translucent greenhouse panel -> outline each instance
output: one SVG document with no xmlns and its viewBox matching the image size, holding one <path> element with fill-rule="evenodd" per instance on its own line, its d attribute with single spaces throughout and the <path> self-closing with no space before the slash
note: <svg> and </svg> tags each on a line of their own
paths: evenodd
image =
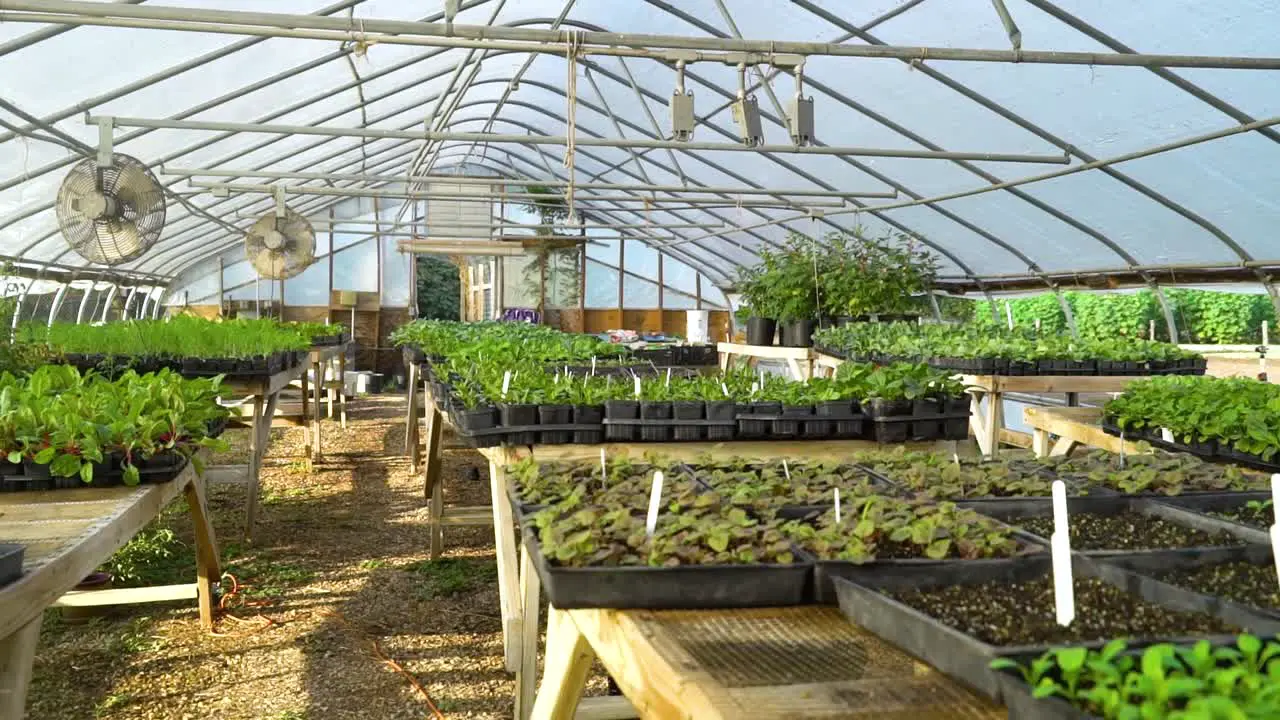
<svg viewBox="0 0 1280 720">
<path fill-rule="evenodd" d="M 640 241 L 628 239 L 624 241 L 625 245 L 623 249 L 623 269 L 630 272 L 646 277 L 657 278 L 658 272 L 658 252 Z"/>
<path fill-rule="evenodd" d="M 330 300 L 330 296 L 328 291 L 330 258 L 324 257 L 319 259 L 297 276 L 284 280 L 284 304 L 288 306 L 313 306 L 328 307 Z"/>
<path fill-rule="evenodd" d="M 73 283 L 65 292 L 60 305 L 57 309 L 57 313 L 51 318 L 51 322 L 64 323 L 72 323 L 76 322 L 81 304 L 84 299 L 90 285 Z"/>
<path fill-rule="evenodd" d="M 623 307 L 628 309 L 639 308 L 658 308 L 658 287 L 656 283 L 636 278 L 630 275 L 623 275 Z"/>
<path fill-rule="evenodd" d="M 397 237 L 385 237 L 381 239 L 382 245 L 382 291 L 381 304 L 385 307 L 408 307 L 410 299 L 412 274 L 411 268 L 415 256 L 409 253 L 401 253 L 396 250 Z"/>
<path fill-rule="evenodd" d="M 378 291 L 378 245 L 372 240 L 367 239 L 344 247 L 340 241 L 334 240 L 340 249 L 335 255 L 333 278 L 333 289 L 338 290 L 348 290 L 374 292 Z"/>
<path fill-rule="evenodd" d="M 546 264 L 546 303 L 548 307 L 559 308 L 576 308 L 579 302 L 581 275 L 580 271 L 581 253 L 576 249 L 550 251 Z"/>
<path fill-rule="evenodd" d="M 586 253 L 589 259 L 597 260 L 603 263 L 615 266 L 619 264 L 621 241 L 617 239 L 596 239 L 589 242 Z M 608 231 L 592 231 L 588 230 L 588 237 L 595 235 L 604 234 Z"/>
<path fill-rule="evenodd" d="M 673 290 L 668 287 L 664 287 L 662 295 L 662 305 L 664 309 L 697 309 L 697 302 L 695 297 L 684 293 Z"/>
<path fill-rule="evenodd" d="M 672 257 L 668 254 L 664 254 L 662 259 L 663 265 L 663 283 L 668 287 L 691 296 L 696 295 L 698 283 L 698 273 L 684 263 Z"/>
<path fill-rule="evenodd" d="M 602 309 L 619 309 L 619 297 L 618 292 L 619 274 L 617 270 L 588 259 L 586 267 L 586 294 L 584 300 L 585 308 Z"/>
<path fill-rule="evenodd" d="M 500 258 L 502 265 L 502 304 L 504 308 L 534 308 L 538 303 L 537 275 L 530 270 L 532 264 L 529 255 L 521 256 L 508 256 Z"/>
</svg>

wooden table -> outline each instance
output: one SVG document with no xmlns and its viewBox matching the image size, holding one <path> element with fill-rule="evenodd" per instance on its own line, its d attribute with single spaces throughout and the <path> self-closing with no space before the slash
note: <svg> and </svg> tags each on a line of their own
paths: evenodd
<svg viewBox="0 0 1280 720">
<path fill-rule="evenodd" d="M 335 404 L 339 406 L 340 424 L 345 430 L 347 422 L 347 401 L 345 387 L 346 353 L 350 343 L 313 348 L 308 356 L 313 378 L 312 385 L 314 402 L 309 431 L 304 439 L 307 456 L 312 463 L 322 461 L 320 409 L 322 400 L 327 400 L 327 414 L 330 419 L 334 418 Z M 307 419 L 308 375 L 304 372 L 301 376 L 302 402 L 301 414 L 304 424 Z M 327 372 L 333 370 L 334 380 L 326 380 Z"/>
<path fill-rule="evenodd" d="M 870 440 L 829 440 L 824 441 L 747 441 L 667 443 L 613 443 L 598 445 L 548 445 L 486 448 L 478 450 L 489 462 L 491 506 L 487 519 L 491 519 L 494 529 L 505 664 L 508 671 L 516 674 L 516 717 L 525 720 L 530 717 L 534 702 L 541 588 L 532 557 L 517 541 L 515 515 L 506 491 L 506 466 L 529 455 L 540 461 L 582 460 L 597 461 L 602 448 L 608 457 L 642 457 L 647 454 L 662 455 L 676 459 L 693 460 L 703 456 L 722 458 L 844 460 L 853 452 L 884 447 Z M 949 441 L 903 443 L 908 450 L 936 450 L 950 452 L 956 449 L 956 443 Z M 603 716 L 592 710 L 592 717 L 632 717 L 609 713 L 606 706 Z"/>
<path fill-rule="evenodd" d="M 998 453 L 1001 433 L 1004 429 L 1003 401 L 1005 392 L 1034 393 L 1121 393 L 1130 383 L 1144 378 L 1140 376 L 1011 376 L 989 375 L 962 375 L 957 378 L 965 385 L 972 397 L 970 425 L 981 452 L 985 455 L 992 456 Z M 983 398 L 988 399 L 988 406 L 983 408 Z"/>
<path fill-rule="evenodd" d="M 242 469 L 248 489 L 244 538 L 246 542 L 251 542 L 257 514 L 260 488 L 260 477 L 262 462 L 269 439 L 281 392 L 295 380 L 302 378 L 303 388 L 302 416 L 305 424 L 308 411 L 306 377 L 307 363 L 301 363 L 296 366 L 270 376 L 251 379 L 231 379 L 223 382 L 223 398 L 241 398 L 243 408 L 252 403 L 247 424 L 250 430 L 249 462 L 247 467 L 233 466 L 222 466 L 218 468 L 218 476 L 234 475 Z"/>
<path fill-rule="evenodd" d="M 1123 451 L 1131 453 L 1150 452 L 1150 444 L 1134 440 L 1122 441 L 1119 437 L 1106 433 L 1100 426 L 1103 409 L 1095 407 L 1029 407 L 1024 409 L 1024 422 L 1033 428 L 1033 449 L 1038 457 L 1067 455 L 1078 444 L 1099 448 L 1115 453 Z"/>
<path fill-rule="evenodd" d="M 1005 719 L 1005 710 L 975 695 L 924 663 L 852 624 L 835 607 L 809 606 L 732 610 L 668 611 L 586 609 L 566 610 L 550 609 L 544 677 L 531 714 L 535 720 L 571 720 L 582 703 L 581 693 L 594 661 L 598 658 L 626 696 L 636 716 L 644 718 L 715 720 L 793 720 L 801 718 L 840 718 L 850 720 Z M 605 712 L 598 711 L 600 698 L 592 698 L 592 709 L 576 717 L 619 717 L 616 699 L 605 699 Z"/>
<path fill-rule="evenodd" d="M 44 610 L 52 606 L 94 606 L 197 599 L 202 627 L 213 630 L 214 592 L 221 575 L 218 549 L 206 505 L 204 482 L 190 465 L 171 482 L 130 487 L 88 488 L 0 494 L 0 539 L 26 545 L 22 578 L 0 589 L 0 718 L 21 718 Z M 195 583 L 174 586 L 70 592 L 82 581 L 180 495 L 185 495 L 195 531 L 197 566 Z"/>
<path fill-rule="evenodd" d="M 803 381 L 812 376 L 814 353 L 813 348 L 801 348 L 777 346 L 761 346 L 722 342 L 717 344 L 721 370 L 727 369 L 735 356 L 748 358 L 751 363 L 759 359 L 778 359 L 786 361 L 795 380 Z"/>
</svg>

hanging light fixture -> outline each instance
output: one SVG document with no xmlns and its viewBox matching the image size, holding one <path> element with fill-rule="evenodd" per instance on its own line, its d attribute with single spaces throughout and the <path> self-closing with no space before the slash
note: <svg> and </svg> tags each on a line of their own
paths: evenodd
<svg viewBox="0 0 1280 720">
<path fill-rule="evenodd" d="M 737 97 L 732 107 L 733 119 L 738 128 L 739 136 L 742 143 L 749 147 L 755 147 L 763 143 L 761 120 L 757 103 L 755 96 L 748 97 L 746 93 L 746 64 L 741 62 L 738 66 L 739 87 Z"/>
<path fill-rule="evenodd" d="M 695 126 L 694 101 L 693 94 L 685 90 L 684 74 L 685 60 L 676 61 L 677 83 L 670 105 L 672 136 L 675 141 L 687 142 L 692 139 Z"/>
<path fill-rule="evenodd" d="M 795 65 L 796 91 L 791 101 L 787 119 L 792 142 L 797 146 L 806 146 L 812 144 L 814 131 L 813 97 L 803 97 L 803 74 L 804 64 Z"/>
</svg>

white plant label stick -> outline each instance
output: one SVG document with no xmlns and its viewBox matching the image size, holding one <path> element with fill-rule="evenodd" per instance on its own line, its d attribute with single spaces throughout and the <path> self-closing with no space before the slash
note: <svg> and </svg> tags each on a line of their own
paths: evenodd
<svg viewBox="0 0 1280 720">
<path fill-rule="evenodd" d="M 512 378 L 512 372 L 509 370 L 504 372 L 504 374 L 501 392 L 503 398 L 506 398 Z"/>
<path fill-rule="evenodd" d="M 1271 485 L 1273 508 L 1273 513 L 1275 513 L 1275 522 L 1269 527 L 1269 532 L 1273 555 L 1278 577 L 1280 577 L 1280 474 L 1273 474 L 1271 477 Z"/>
<path fill-rule="evenodd" d="M 1126 460 L 1125 455 L 1125 440 L 1124 433 L 1122 430 L 1119 436 L 1119 455 L 1118 460 L 1120 469 L 1124 469 Z"/>
<path fill-rule="evenodd" d="M 727 386 L 724 382 L 721 382 L 720 385 L 725 396 L 725 397 L 729 397 L 730 395 Z"/>
<path fill-rule="evenodd" d="M 839 488 L 834 488 L 834 506 L 835 520 L 836 524 L 841 524 L 841 510 L 840 493 Z"/>
<path fill-rule="evenodd" d="M 671 369 L 669 366 L 666 371 L 665 386 L 669 388 L 671 379 Z"/>
<path fill-rule="evenodd" d="M 641 382 L 638 376 L 633 376 L 634 384 L 634 394 L 637 399 L 641 396 Z"/>
<path fill-rule="evenodd" d="M 791 481 L 791 477 L 788 464 L 785 458 L 781 461 L 783 466 L 785 476 L 788 481 Z"/>
<path fill-rule="evenodd" d="M 1069 537 L 1069 529 L 1065 485 L 1062 480 L 1055 480 L 1052 485 L 1052 504 L 1055 529 L 1050 539 L 1052 557 L 1056 619 L 1059 625 L 1069 626 L 1075 617 L 1073 578 Z"/>
<path fill-rule="evenodd" d="M 662 488 L 664 480 L 664 474 L 660 471 L 655 471 L 653 478 L 648 509 L 646 525 L 647 536 L 652 536 L 655 531 L 661 502 Z"/>
<path fill-rule="evenodd" d="M 600 448 L 600 464 L 602 479 L 607 479 L 606 453 L 604 448 Z"/>
<path fill-rule="evenodd" d="M 592 356 L 591 361 L 591 374 L 593 377 L 596 373 L 596 364 L 597 360 L 595 356 Z"/>
</svg>

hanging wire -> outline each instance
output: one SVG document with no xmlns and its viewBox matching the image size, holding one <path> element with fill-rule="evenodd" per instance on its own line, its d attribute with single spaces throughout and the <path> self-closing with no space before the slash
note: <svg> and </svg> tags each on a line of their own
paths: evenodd
<svg viewBox="0 0 1280 720">
<path fill-rule="evenodd" d="M 567 106 L 566 111 L 566 144 L 564 166 L 568 172 L 568 183 L 566 191 L 569 216 L 573 216 L 575 209 L 575 190 L 576 174 L 575 170 L 576 132 L 577 76 L 578 56 L 582 41 L 581 31 L 569 30 L 566 46 L 566 64 L 567 68 L 566 89 Z"/>
</svg>

